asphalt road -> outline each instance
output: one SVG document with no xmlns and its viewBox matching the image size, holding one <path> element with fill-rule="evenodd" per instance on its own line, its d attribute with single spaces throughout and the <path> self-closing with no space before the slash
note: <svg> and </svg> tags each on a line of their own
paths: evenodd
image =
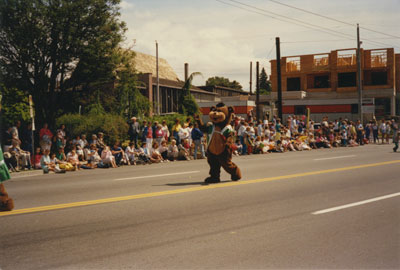
<svg viewBox="0 0 400 270">
<path fill-rule="evenodd" d="M 44 175 L 39 172 L 17 175 L 5 184 L 16 205 L 14 212 L 0 212 L 0 269 L 249 269 L 400 269 L 400 153 L 393 153 L 390 145 L 369 145 L 364 147 L 248 156 L 233 158 L 242 170 L 243 180 L 236 182 L 229 181 L 229 175 L 222 173 L 223 183 L 203 186 L 202 182 L 209 172 L 206 160 L 122 167 L 117 169 L 103 169 Z"/>
</svg>

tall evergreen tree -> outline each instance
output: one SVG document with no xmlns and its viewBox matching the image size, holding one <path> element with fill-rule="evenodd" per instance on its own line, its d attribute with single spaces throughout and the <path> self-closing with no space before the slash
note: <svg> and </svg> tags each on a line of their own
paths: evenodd
<svg viewBox="0 0 400 270">
<path fill-rule="evenodd" d="M 271 83 L 268 79 L 268 77 L 266 73 L 264 66 L 261 71 L 259 80 L 260 86 L 260 93 L 263 94 L 267 94 L 271 92 Z"/>
</svg>

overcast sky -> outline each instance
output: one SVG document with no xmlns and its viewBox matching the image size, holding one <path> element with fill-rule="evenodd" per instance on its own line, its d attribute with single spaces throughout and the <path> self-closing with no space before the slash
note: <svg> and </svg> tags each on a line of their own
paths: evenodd
<svg viewBox="0 0 400 270">
<path fill-rule="evenodd" d="M 159 56 L 167 60 L 182 80 L 183 78 L 184 62 L 189 63 L 190 72 L 202 72 L 203 78 L 199 77 L 194 81 L 194 85 L 203 85 L 208 77 L 220 76 L 239 81 L 245 90 L 249 90 L 249 63 L 253 60 L 253 69 L 255 73 L 255 61 L 259 61 L 261 66 L 265 67 L 269 76 L 270 73 L 270 60 L 276 58 L 275 45 L 275 37 L 281 37 L 281 56 L 287 56 L 330 52 L 335 49 L 356 47 L 356 27 L 333 21 L 281 5 L 268 0 L 158 0 L 123 0 L 121 4 L 122 19 L 127 23 L 127 29 L 125 46 L 133 46 L 135 50 L 155 56 L 155 39 L 159 44 Z M 281 3 L 310 11 L 352 24 L 359 23 L 361 27 L 367 28 L 395 36 L 393 37 L 361 29 L 362 48 L 376 48 L 395 47 L 395 52 L 400 53 L 400 0 L 275 0 Z M 300 22 L 308 23 L 307 27 L 299 26 Z M 316 26 L 324 27 L 320 30 L 310 29 Z M 289 24 L 289 18 L 299 20 Z M 329 35 L 326 29 L 337 31 Z M 258 8 L 240 5 L 238 2 Z M 278 17 L 279 14 L 287 18 Z M 243 9 L 232 6 L 233 4 Z"/>
</svg>

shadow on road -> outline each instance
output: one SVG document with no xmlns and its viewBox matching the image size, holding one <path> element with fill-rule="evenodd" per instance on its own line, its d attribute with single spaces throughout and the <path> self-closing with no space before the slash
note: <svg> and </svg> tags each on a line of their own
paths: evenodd
<svg viewBox="0 0 400 270">
<path fill-rule="evenodd" d="M 220 184 L 218 183 L 216 183 L 208 184 L 204 182 L 185 182 L 181 183 L 169 183 L 161 186 L 188 186 L 195 185 L 204 186 L 216 184 Z M 219 183 L 231 182 L 227 180 L 228 181 L 222 181 Z M 160 186 L 162 185 L 158 185 L 156 186 Z"/>
</svg>

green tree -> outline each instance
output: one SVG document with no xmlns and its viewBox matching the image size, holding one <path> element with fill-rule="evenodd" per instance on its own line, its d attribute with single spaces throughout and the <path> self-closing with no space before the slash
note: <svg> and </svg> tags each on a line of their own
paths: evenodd
<svg viewBox="0 0 400 270">
<path fill-rule="evenodd" d="M 3 129 L 12 125 L 18 120 L 22 120 L 27 121 L 30 119 L 29 106 L 28 96 L 27 96 L 21 91 L 17 89 L 13 88 L 8 89 L 4 85 L 0 85 L 0 94 L 2 98 L 0 102 L 1 103 L 0 118 L 0 124 L 1 122 L 0 128 Z"/>
<path fill-rule="evenodd" d="M 269 94 L 271 91 L 271 83 L 268 79 L 268 77 L 266 73 L 265 68 L 262 68 L 260 75 L 259 81 L 260 85 L 260 94 Z"/>
<path fill-rule="evenodd" d="M 148 99 L 148 98 L 141 94 L 137 87 L 138 82 L 137 79 L 137 74 L 135 73 L 134 62 L 135 53 L 130 50 L 124 50 L 120 49 L 119 52 L 120 55 L 119 66 L 116 71 L 117 75 L 117 81 L 116 94 L 117 102 L 115 103 L 116 107 L 113 111 L 118 112 L 119 114 L 127 116 L 129 118 L 134 115 L 137 116 L 144 116 L 150 112 L 151 104 Z"/>
<path fill-rule="evenodd" d="M 211 77 L 207 79 L 206 84 L 206 86 L 218 86 L 227 87 L 235 89 L 242 90 L 243 88 L 240 84 L 240 83 L 235 80 L 231 82 L 228 78 L 215 76 L 216 77 Z"/>
<path fill-rule="evenodd" d="M 116 76 L 113 72 L 118 62 L 118 58 L 115 54 L 115 49 L 122 40 L 126 29 L 124 23 L 119 20 L 119 0 L 49 0 L 45 1 L 35 0 L 0 0 L 0 77 L 7 87 L 14 87 L 32 95 L 36 108 L 36 113 L 40 121 L 48 121 L 53 124 L 56 116 L 74 103 L 71 99 L 78 96 L 73 91 L 81 92 L 89 88 L 109 81 Z M 69 100 L 64 99 L 67 95 Z"/>
<path fill-rule="evenodd" d="M 199 108 L 194 98 L 190 93 L 190 89 L 192 85 L 193 78 L 196 76 L 203 75 L 199 72 L 193 72 L 188 78 L 185 82 L 183 87 L 179 94 L 178 101 L 178 112 L 182 114 L 192 115 L 200 113 L 199 112 Z"/>
</svg>

